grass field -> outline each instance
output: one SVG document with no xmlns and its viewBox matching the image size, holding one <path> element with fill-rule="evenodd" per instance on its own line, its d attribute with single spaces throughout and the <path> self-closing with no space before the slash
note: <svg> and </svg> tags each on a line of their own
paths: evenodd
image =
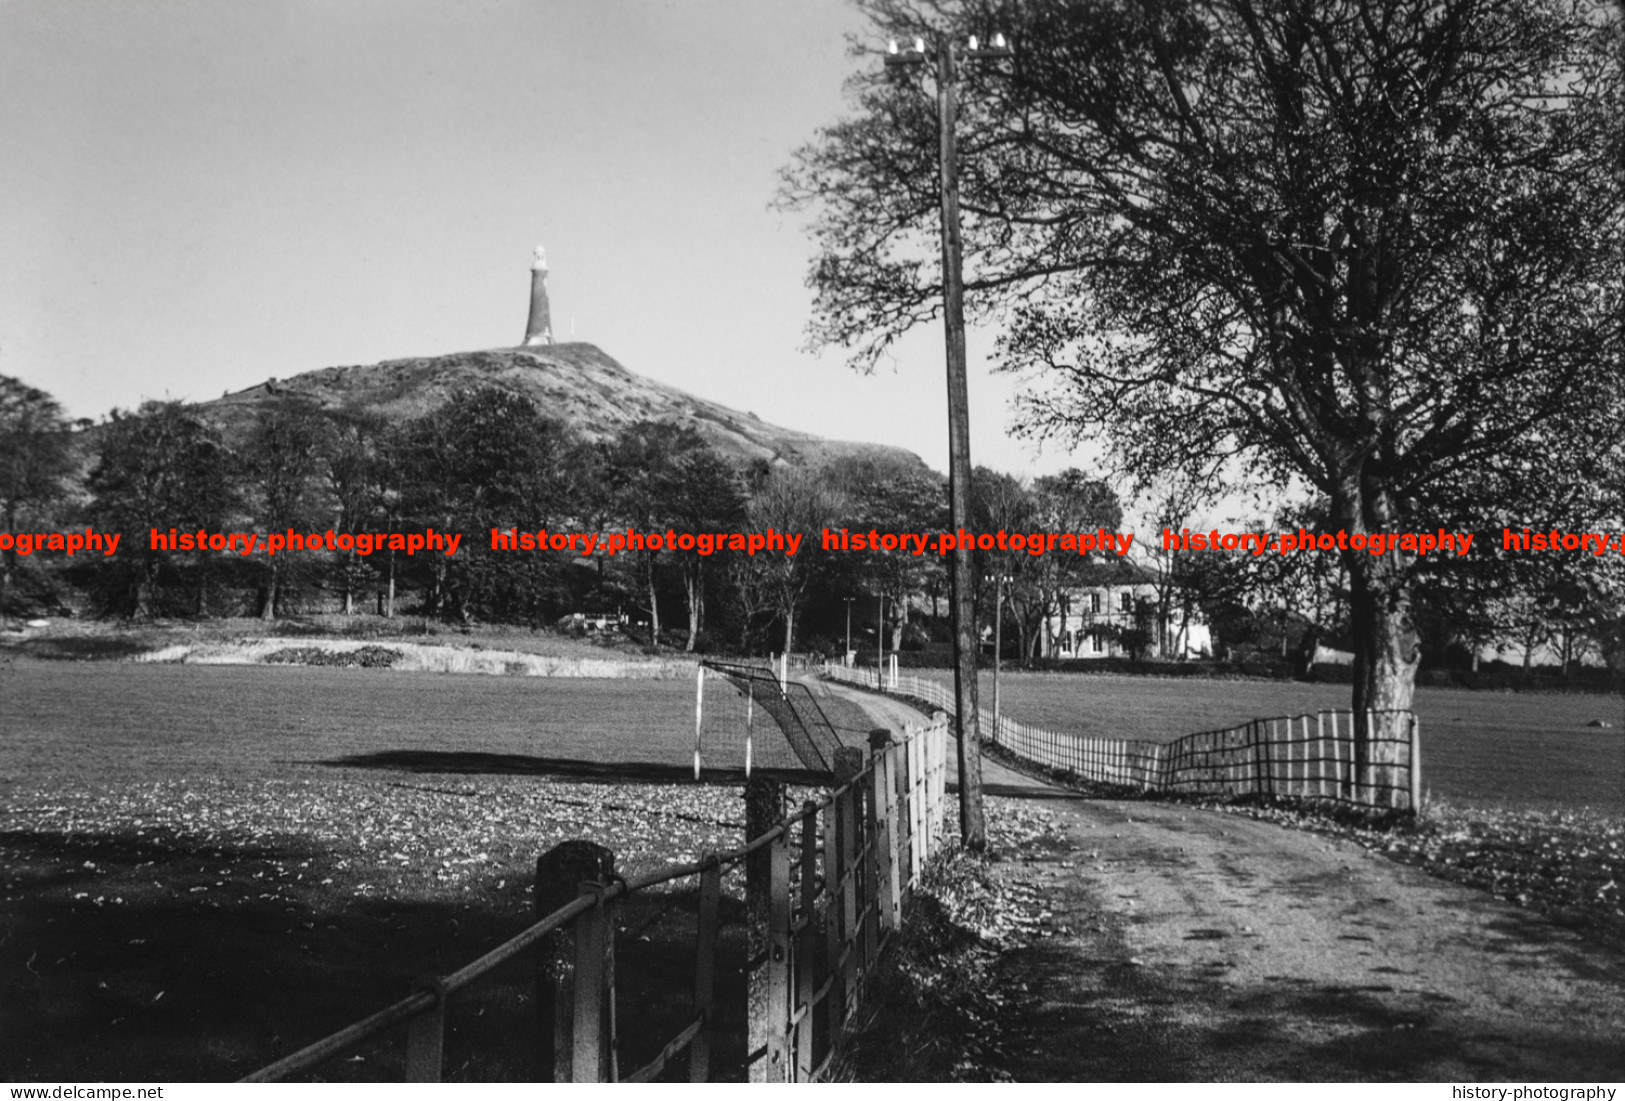
<svg viewBox="0 0 1625 1101">
<path fill-rule="evenodd" d="M 614 849 L 629 874 L 739 844 L 743 830 L 737 789 L 691 783 L 694 682 L 429 675 L 386 670 L 51 661 L 0 655 L 0 1079 L 219 1079 L 239 1075 L 399 998 L 417 975 L 458 967 L 526 924 L 535 856 L 563 839 L 586 836 Z M 1624 755 L 1615 701 L 1589 697 L 1525 697 L 1419 692 L 1431 788 L 1464 800 L 1543 799 L 1618 805 Z M 1343 689 L 1267 683 L 1012 675 L 1004 682 L 1010 715 L 1037 724 L 1131 737 L 1165 737 L 1262 715 L 1344 705 Z M 455 1078 L 526 1078 L 529 971 L 518 964 L 486 990 L 459 1001 L 448 1041 L 448 1073 Z M 684 902 L 628 916 L 622 1006 L 642 1005 L 662 970 L 649 954 L 682 933 Z M 743 759 L 743 703 L 729 687 L 715 683 L 706 691 L 706 755 L 710 765 L 736 769 Z M 386 1079 L 400 1072 L 397 1040 L 324 1067 L 324 1079 Z M 796 762 L 777 738 L 760 737 L 755 746 L 759 766 L 792 768 Z M 628 1059 L 661 1034 L 627 1010 Z M 862 714 L 826 698 L 833 722 L 854 732 L 868 725 Z M 1578 725 L 1608 715 L 1612 729 Z"/>
<path fill-rule="evenodd" d="M 694 741 L 694 681 L 418 675 L 389 670 L 264 666 L 199 666 L 96 662 L 40 662 L 21 659 L 0 665 L 0 688 L 8 729 L 0 737 L 0 776 L 163 778 L 218 772 L 239 775 L 286 775 L 290 769 L 350 766 L 442 771 L 570 772 L 572 764 L 609 763 L 689 769 Z M 739 769 L 744 758 L 744 706 L 736 691 L 712 680 L 706 690 L 704 745 L 707 760 L 720 767 Z M 800 767 L 782 740 L 757 728 L 755 762 L 770 769 Z M 868 726 L 860 712 L 827 699 L 831 722 L 860 732 Z"/>
<path fill-rule="evenodd" d="M 1625 711 L 1618 696 L 1495 693 L 1421 687 L 1414 698 L 1422 729 L 1425 786 L 1458 802 L 1534 807 L 1585 806 L 1613 811 L 1625 810 Z M 1166 679 L 1103 675 L 1009 673 L 1002 676 L 1001 707 L 1009 718 L 1042 728 L 1093 736 L 1169 741 L 1184 734 L 1239 724 L 1252 718 L 1311 713 L 1323 708 L 1349 708 L 1348 686 L 1265 681 Z M 992 674 L 984 672 L 980 683 L 981 706 L 992 707 Z M 1606 727 L 1587 726 L 1594 719 L 1610 724 Z"/>
<path fill-rule="evenodd" d="M 743 844 L 744 822 L 738 787 L 692 783 L 694 681 L 413 675 L 385 670 L 14 660 L 0 666 L 0 1079 L 215 1080 L 237 1076 L 366 1015 L 411 990 L 414 975 L 452 971 L 524 927 L 531 914 L 535 857 L 565 839 L 588 838 L 615 850 L 621 873 L 634 875 Z M 679 896 L 624 912 L 621 992 L 627 1061 L 645 1061 L 678 1026 L 690 977 L 685 937 L 693 899 Z M 447 1074 L 455 1079 L 533 1078 L 528 958 L 457 1000 L 448 1039 Z M 743 708 L 735 691 L 719 681 L 706 692 L 706 755 L 710 765 L 737 771 L 743 760 Z M 324 1066 L 322 1079 L 387 1079 L 401 1075 L 399 1036 Z M 720 993 L 735 1018 L 742 946 L 737 921 L 726 926 Z M 743 1066 L 742 1022 L 726 1019 L 717 1061 L 724 1078 Z M 758 729 L 756 760 L 760 767 L 798 767 L 786 746 Z M 831 703 L 832 718 L 862 729 L 868 724 Z"/>
</svg>

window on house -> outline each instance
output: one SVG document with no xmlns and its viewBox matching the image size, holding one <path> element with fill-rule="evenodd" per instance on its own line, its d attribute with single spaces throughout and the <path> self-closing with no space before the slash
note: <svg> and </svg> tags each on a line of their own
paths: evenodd
<svg viewBox="0 0 1625 1101">
<path fill-rule="evenodd" d="M 1132 611 L 1132 595 L 1129 591 L 1121 594 L 1120 606 L 1122 611 L 1126 613 Z"/>
<path fill-rule="evenodd" d="M 1091 648 L 1092 652 L 1097 654 L 1103 652 L 1102 638 L 1097 634 L 1091 636 Z"/>
<path fill-rule="evenodd" d="M 1090 612 L 1094 614 L 1099 614 L 1101 610 L 1101 593 L 1095 592 L 1090 594 Z"/>
</svg>

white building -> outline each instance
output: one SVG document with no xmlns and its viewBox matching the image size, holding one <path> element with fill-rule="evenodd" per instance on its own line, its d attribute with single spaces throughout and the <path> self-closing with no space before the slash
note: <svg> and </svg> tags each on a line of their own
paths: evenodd
<svg viewBox="0 0 1625 1101">
<path fill-rule="evenodd" d="M 1136 569 L 1117 581 L 1081 586 L 1062 595 L 1059 614 L 1047 618 L 1041 643 L 1047 657 L 1082 660 L 1129 656 L 1118 640 L 1122 632 L 1142 626 L 1151 635 L 1146 655 L 1164 659 L 1191 659 L 1212 656 L 1213 646 L 1210 630 L 1194 608 L 1188 615 L 1176 604 L 1159 615 L 1157 586 Z"/>
</svg>

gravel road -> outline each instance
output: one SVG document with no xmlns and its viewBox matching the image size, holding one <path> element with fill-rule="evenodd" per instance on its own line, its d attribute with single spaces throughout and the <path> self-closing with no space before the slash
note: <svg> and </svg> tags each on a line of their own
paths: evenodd
<svg viewBox="0 0 1625 1101">
<path fill-rule="evenodd" d="M 1625 1078 L 1625 953 L 1474 889 L 1447 883 L 1347 842 L 1236 815 L 1184 806 L 1074 797 L 989 763 L 988 789 L 1045 798 L 1063 828 L 1063 841 L 1002 861 L 999 873 L 1037 892 L 1061 932 L 1004 953 L 1002 973 L 1022 1051 L 1013 1072 L 1022 1081 L 1183 1080 L 1617 1082 Z M 879 721 L 900 722 L 908 709 L 898 701 L 854 692 Z"/>
</svg>

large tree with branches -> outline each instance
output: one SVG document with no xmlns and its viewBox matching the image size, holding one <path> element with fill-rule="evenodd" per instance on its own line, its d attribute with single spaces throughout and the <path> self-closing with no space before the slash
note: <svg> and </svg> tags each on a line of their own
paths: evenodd
<svg viewBox="0 0 1625 1101">
<path fill-rule="evenodd" d="M 1106 439 L 1125 472 L 1144 482 L 1173 469 L 1311 487 L 1328 498 L 1336 525 L 1352 536 L 1433 527 L 1437 516 L 1510 524 L 1545 484 L 1586 475 L 1584 458 L 1620 424 L 1622 290 L 1620 15 L 1611 0 L 1039 0 L 1022 3 L 937 0 L 862 0 L 881 36 L 1007 34 L 1016 50 L 1008 64 L 966 67 L 960 141 L 968 291 L 974 308 L 1009 311 L 1000 351 L 1005 367 L 1040 370 L 1054 383 L 1031 399 L 1027 429 Z M 938 310 L 941 278 L 931 252 L 936 214 L 934 117 L 917 89 L 893 84 L 874 65 L 853 79 L 856 115 L 823 131 L 785 173 L 784 201 L 815 209 L 815 341 L 845 345 L 864 363 Z M 1410 707 L 1418 655 L 1410 602 L 1415 555 L 1348 549 L 1357 710 Z"/>
</svg>

